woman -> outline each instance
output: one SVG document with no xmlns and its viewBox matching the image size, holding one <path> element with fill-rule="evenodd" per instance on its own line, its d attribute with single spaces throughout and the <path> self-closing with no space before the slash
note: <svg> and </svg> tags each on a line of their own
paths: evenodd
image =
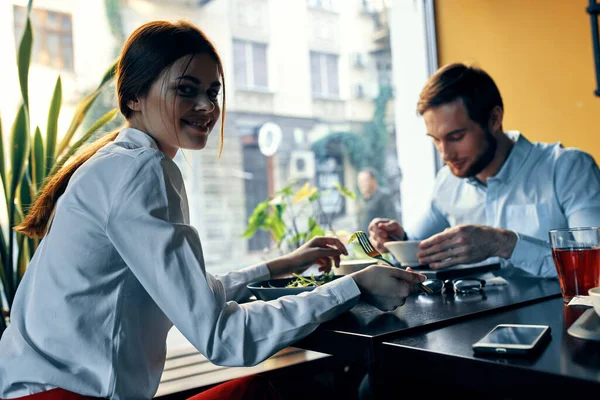
<svg viewBox="0 0 600 400">
<path fill-rule="evenodd" d="M 189 225 L 188 206 L 182 177 L 173 159 L 179 149 L 202 150 L 219 118 L 225 116 L 218 99 L 225 90 L 222 64 L 216 50 L 202 32 L 189 23 L 156 21 L 143 25 L 132 34 L 123 48 L 116 76 L 119 107 L 127 121 L 127 128 L 105 137 L 52 177 L 17 230 L 31 236 L 44 237 L 32 260 L 17 293 L 11 315 L 11 324 L 0 341 L 0 399 L 48 395 L 52 398 L 73 398 L 150 399 L 155 394 L 165 362 L 167 332 L 174 324 L 198 350 L 216 365 L 249 366 L 260 362 L 313 331 L 321 323 L 351 308 L 361 298 L 386 311 L 401 305 L 424 275 L 378 265 L 335 281 L 303 296 L 288 296 L 275 301 L 239 304 L 235 301 L 249 297 L 247 282 L 280 277 L 304 271 L 311 264 L 320 263 L 324 268 L 347 251 L 337 238 L 319 237 L 283 257 L 219 277 L 206 273 L 200 240 L 195 229 Z M 223 148 L 223 123 L 219 132 Z"/>
</svg>

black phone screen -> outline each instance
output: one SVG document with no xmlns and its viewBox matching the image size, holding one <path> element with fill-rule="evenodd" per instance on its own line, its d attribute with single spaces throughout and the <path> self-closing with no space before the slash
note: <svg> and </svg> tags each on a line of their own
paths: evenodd
<svg viewBox="0 0 600 400">
<path fill-rule="evenodd" d="M 533 345 L 546 328 L 542 327 L 525 327 L 512 326 L 508 327 L 497 327 L 493 330 L 480 341 L 481 344 L 486 345 L 522 345 L 524 346 Z"/>
</svg>

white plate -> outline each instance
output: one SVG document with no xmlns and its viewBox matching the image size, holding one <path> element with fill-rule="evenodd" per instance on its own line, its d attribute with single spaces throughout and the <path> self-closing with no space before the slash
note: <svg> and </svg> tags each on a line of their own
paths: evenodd
<svg viewBox="0 0 600 400">
<path fill-rule="evenodd" d="M 572 336 L 582 339 L 600 341 L 600 318 L 595 312 L 593 308 L 590 308 L 583 313 L 568 329 L 567 332 Z"/>
</svg>

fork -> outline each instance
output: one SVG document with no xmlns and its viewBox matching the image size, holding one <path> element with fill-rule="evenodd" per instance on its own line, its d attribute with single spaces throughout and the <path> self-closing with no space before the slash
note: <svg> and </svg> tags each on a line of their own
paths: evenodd
<svg viewBox="0 0 600 400">
<path fill-rule="evenodd" d="M 356 232 L 356 236 L 362 249 L 368 256 L 382 261 L 393 267 L 397 268 L 397 266 L 393 264 L 383 257 L 379 251 L 374 248 L 365 232 L 361 231 Z M 431 293 L 433 292 L 430 288 L 420 283 L 416 283 L 417 287 L 422 291 L 426 293 Z"/>
</svg>

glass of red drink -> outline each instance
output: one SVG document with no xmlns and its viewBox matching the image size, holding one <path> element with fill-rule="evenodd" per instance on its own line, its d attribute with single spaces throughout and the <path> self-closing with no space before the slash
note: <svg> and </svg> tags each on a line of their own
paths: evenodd
<svg viewBox="0 0 600 400">
<path fill-rule="evenodd" d="M 568 304 L 575 296 L 588 296 L 588 290 L 594 287 L 600 286 L 600 227 L 579 227 L 577 228 L 570 228 L 549 230 L 549 234 L 553 257 L 557 271 L 564 301 Z"/>
</svg>

